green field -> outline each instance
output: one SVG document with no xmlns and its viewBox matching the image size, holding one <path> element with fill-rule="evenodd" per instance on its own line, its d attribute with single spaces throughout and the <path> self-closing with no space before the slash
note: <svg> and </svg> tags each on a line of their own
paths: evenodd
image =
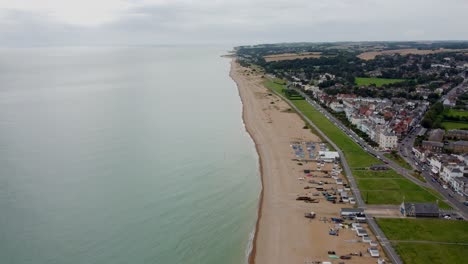
<svg viewBox="0 0 468 264">
<path fill-rule="evenodd" d="M 394 247 L 402 259 L 405 264 L 425 264 L 432 263 L 436 264 L 453 263 L 466 263 L 468 256 L 468 246 L 460 245 L 432 244 L 399 242 L 401 243 L 394 243 Z"/>
<path fill-rule="evenodd" d="M 399 240 L 393 243 L 395 248 L 405 263 L 415 264 L 432 263 L 465 263 L 468 258 L 468 245 L 444 244 L 439 243 L 468 243 L 468 222 L 464 221 L 455 221 L 435 219 L 397 219 L 381 218 L 376 221 L 389 240 Z"/>
<path fill-rule="evenodd" d="M 374 84 L 378 87 L 380 87 L 384 85 L 389 84 L 405 81 L 404 79 L 395 79 L 375 78 L 370 78 L 356 77 L 355 80 L 356 85 L 361 86 L 370 86 L 368 85 Z"/>
<path fill-rule="evenodd" d="M 464 111 L 460 110 L 450 109 L 449 111 L 448 109 L 447 115 L 452 116 L 456 116 L 467 117 L 468 115 L 468 111 Z"/>
<path fill-rule="evenodd" d="M 371 178 L 372 179 L 394 178 L 399 179 L 403 177 L 397 173 L 393 170 L 378 171 L 366 170 L 353 170 L 353 174 L 354 176 L 357 180 L 362 179 L 367 179 Z"/>
<path fill-rule="evenodd" d="M 420 186 L 405 178 L 392 170 L 381 171 L 359 170 L 353 170 L 353 174 L 355 177 L 363 198 L 367 204 L 400 204 L 404 200 L 414 202 L 436 202 L 438 199 L 440 208 L 451 208 L 447 204 L 441 201 L 442 199 L 439 195 Z"/>
<path fill-rule="evenodd" d="M 456 122 L 444 121 L 446 122 L 442 122 L 442 126 L 447 130 L 456 129 L 468 129 L 468 123 L 466 122 Z"/>
<path fill-rule="evenodd" d="M 468 221 L 461 221 L 437 219 L 402 219 L 380 218 L 376 220 L 384 233 L 386 233 L 389 240 L 416 240 L 440 242 L 463 243 L 468 243 Z"/>
<path fill-rule="evenodd" d="M 392 170 L 377 172 L 366 170 L 360 170 L 357 168 L 366 168 L 376 164 L 382 164 L 382 162 L 366 152 L 350 138 L 323 115 L 303 99 L 297 100 L 290 101 L 306 116 L 325 134 L 344 152 L 345 157 L 355 176 L 364 199 L 368 199 L 369 204 L 398 204 L 402 202 L 404 197 L 407 201 L 420 202 L 426 202 L 435 201 L 439 198 L 421 187 L 406 179 Z M 267 80 L 265 86 L 283 95 L 283 85 Z"/>
<path fill-rule="evenodd" d="M 392 153 L 388 153 L 384 154 L 384 156 L 392 160 L 402 167 L 407 169 L 412 170 L 412 168 L 402 157 L 397 154 L 395 155 L 397 156 L 390 154 Z"/>
</svg>

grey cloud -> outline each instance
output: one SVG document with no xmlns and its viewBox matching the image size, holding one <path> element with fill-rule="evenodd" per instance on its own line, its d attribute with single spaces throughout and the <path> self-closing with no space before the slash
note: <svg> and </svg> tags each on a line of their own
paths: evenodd
<svg viewBox="0 0 468 264">
<path fill-rule="evenodd" d="M 276 1 L 256 0 L 239 0 L 237 1 L 212 1 L 196 3 L 170 3 L 144 6 L 127 10 L 118 20 L 111 23 L 93 27 L 84 27 L 67 25 L 37 14 L 14 11 L 3 11 L 0 26 L 0 45 L 125 45 L 202 43 L 243 44 L 266 42 L 320 41 L 370 40 L 403 40 L 468 39 L 468 30 L 462 21 L 464 14 L 468 7 L 468 1 L 454 0 L 445 1 L 435 0 L 392 1 L 374 0 L 333 0 L 327 1 L 305 0 Z"/>
</svg>

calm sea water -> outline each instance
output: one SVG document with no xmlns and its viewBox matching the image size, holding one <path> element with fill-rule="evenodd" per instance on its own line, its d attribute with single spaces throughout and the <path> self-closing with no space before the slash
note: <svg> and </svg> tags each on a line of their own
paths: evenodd
<svg viewBox="0 0 468 264">
<path fill-rule="evenodd" d="M 227 49 L 200 47 L 142 47 L 136 48 L 60 48 L 0 49 L 0 263 L 66 264 L 71 263 L 245 263 L 250 232 L 254 229 L 260 185 L 254 144 L 245 131 L 241 117 L 241 104 L 235 84 L 229 77 L 229 60 L 219 57 Z"/>
</svg>

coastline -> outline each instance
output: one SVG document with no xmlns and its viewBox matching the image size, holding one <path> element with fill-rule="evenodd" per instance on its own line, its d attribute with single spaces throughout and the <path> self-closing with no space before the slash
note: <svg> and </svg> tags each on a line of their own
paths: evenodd
<svg viewBox="0 0 468 264">
<path fill-rule="evenodd" d="M 353 206 L 346 204 L 333 204 L 321 198 L 319 204 L 311 204 L 295 201 L 299 195 L 312 195 L 309 188 L 305 188 L 308 183 L 300 179 L 304 174 L 303 170 L 307 168 L 318 169 L 317 164 L 301 164 L 295 159 L 291 146 L 292 142 L 313 142 L 318 145 L 323 141 L 308 129 L 303 129 L 304 122 L 297 113 L 289 111 L 291 107 L 278 96 L 267 89 L 263 84 L 263 79 L 258 73 L 239 65 L 234 57 L 231 61 L 230 76 L 236 84 L 242 104 L 242 117 L 246 131 L 254 142 L 259 159 L 259 167 L 261 186 L 255 229 L 250 253 L 248 259 L 248 264 L 277 263 L 301 263 L 305 261 L 330 261 L 326 250 L 339 250 L 340 254 L 348 254 L 352 252 L 366 252 L 367 246 L 363 243 L 348 243 L 352 240 L 357 240 L 354 232 L 350 230 L 343 230 L 339 236 L 330 236 L 327 231 L 333 226 L 329 221 L 309 220 L 304 217 L 304 213 L 313 211 L 317 214 L 317 218 L 326 218 L 337 217 L 341 208 Z M 349 263 L 375 263 L 375 259 L 368 257 L 358 258 L 346 261 Z"/>
<path fill-rule="evenodd" d="M 231 63 L 230 71 L 229 75 L 234 82 L 235 82 L 242 105 L 242 118 L 246 131 L 252 139 L 254 143 L 258 158 L 258 164 L 260 179 L 260 183 L 261 185 L 258 204 L 257 214 L 257 218 L 255 226 L 254 235 L 252 241 L 252 247 L 248 255 L 248 264 L 255 264 L 256 248 L 256 242 L 258 235 L 259 226 L 260 220 L 262 216 L 262 211 L 264 191 L 264 182 L 262 162 L 262 156 L 259 151 L 259 146 L 250 128 L 246 123 L 246 109 L 245 98 L 241 94 L 237 77 L 234 73 L 234 66 L 236 58 L 232 55 L 230 65 Z"/>
</svg>

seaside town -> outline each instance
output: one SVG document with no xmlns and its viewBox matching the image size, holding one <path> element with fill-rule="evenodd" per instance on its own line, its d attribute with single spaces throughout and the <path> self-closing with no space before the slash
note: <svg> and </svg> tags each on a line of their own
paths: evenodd
<svg viewBox="0 0 468 264">
<path fill-rule="evenodd" d="M 431 45 L 416 43 L 361 43 L 317 44 L 279 44 L 237 47 L 236 57 L 245 78 L 260 78 L 264 86 L 289 104 L 306 123 L 305 127 L 321 137 L 321 142 L 293 141 L 289 146 L 298 172 L 293 175 L 302 190 L 297 193 L 296 201 L 311 204 L 303 216 L 306 224 L 316 220 L 324 225 L 321 230 L 336 240 L 335 246 L 323 253 L 305 258 L 303 263 L 429 263 L 431 258 L 448 260 L 440 263 L 462 263 L 467 256 L 465 245 L 436 249 L 440 243 L 467 243 L 468 183 L 468 43 L 435 43 Z M 328 211 L 316 206 L 320 203 L 329 203 Z M 423 230 L 418 234 L 410 235 L 413 229 Z M 414 255 L 408 260 L 409 252 L 425 253 Z M 433 241 L 422 247 L 419 241 Z M 454 237 L 444 241 L 443 235 Z M 457 232 L 464 234 L 459 238 Z M 433 250 L 433 256 L 427 252 Z"/>
</svg>

